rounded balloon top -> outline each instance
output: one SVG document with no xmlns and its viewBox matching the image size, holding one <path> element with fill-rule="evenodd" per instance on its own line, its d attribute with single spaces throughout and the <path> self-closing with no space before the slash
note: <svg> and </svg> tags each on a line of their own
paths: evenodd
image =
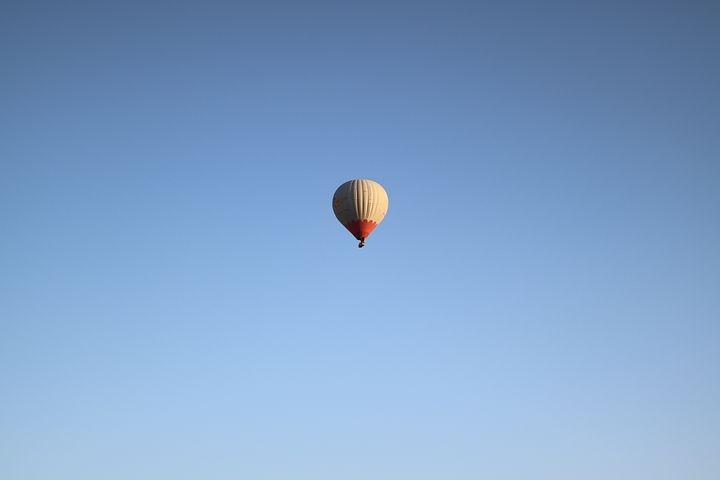
<svg viewBox="0 0 720 480">
<path fill-rule="evenodd" d="M 389 203 L 387 193 L 379 183 L 368 179 L 355 179 L 344 183 L 336 191 L 333 197 L 332 207 L 336 217 L 360 242 L 359 247 L 363 248 L 365 240 L 384 218 L 387 212 Z"/>
</svg>

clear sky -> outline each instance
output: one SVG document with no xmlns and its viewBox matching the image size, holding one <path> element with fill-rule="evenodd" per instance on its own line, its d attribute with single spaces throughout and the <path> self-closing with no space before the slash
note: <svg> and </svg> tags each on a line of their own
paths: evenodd
<svg viewBox="0 0 720 480">
<path fill-rule="evenodd" d="M 0 4 L 0 474 L 2 480 L 336 480 L 719 479 L 720 462 L 720 11 L 718 2 L 391 2 L 90 2 L 6 0 Z M 361 176 L 384 184 L 390 198 L 389 213 L 362 250 L 332 215 L 331 198 L 337 185 Z"/>
</svg>

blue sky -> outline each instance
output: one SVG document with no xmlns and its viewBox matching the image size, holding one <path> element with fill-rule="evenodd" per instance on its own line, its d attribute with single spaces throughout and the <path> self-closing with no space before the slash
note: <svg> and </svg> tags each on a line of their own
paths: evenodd
<svg viewBox="0 0 720 480">
<path fill-rule="evenodd" d="M 0 7 L 0 400 L 0 477 L 7 480 L 162 479 L 453 479 L 717 479 L 720 475 L 720 140 L 719 7 L 711 2 L 9 2 Z M 332 215 L 331 198 L 337 185 L 360 176 L 383 183 L 390 197 L 390 211 L 363 251 Z"/>
</svg>

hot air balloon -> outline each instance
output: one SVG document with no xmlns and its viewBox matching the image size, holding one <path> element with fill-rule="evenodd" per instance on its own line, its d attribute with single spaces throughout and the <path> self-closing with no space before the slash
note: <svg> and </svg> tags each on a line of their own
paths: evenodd
<svg viewBox="0 0 720 480">
<path fill-rule="evenodd" d="M 359 248 L 364 247 L 365 240 L 375 228 L 384 218 L 387 212 L 389 203 L 387 194 L 382 186 L 374 181 L 366 179 L 355 179 L 342 184 L 336 191 L 333 197 L 333 210 L 338 220 L 360 241 Z"/>
</svg>

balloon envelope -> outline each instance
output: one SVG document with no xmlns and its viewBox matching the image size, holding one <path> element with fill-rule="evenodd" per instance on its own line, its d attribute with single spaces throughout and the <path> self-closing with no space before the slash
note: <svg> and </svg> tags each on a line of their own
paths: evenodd
<svg viewBox="0 0 720 480">
<path fill-rule="evenodd" d="M 366 179 L 355 179 L 342 184 L 336 191 L 333 197 L 333 210 L 338 220 L 360 241 L 362 246 L 365 240 L 375 228 L 384 218 L 387 212 L 389 203 L 387 194 L 384 189 L 379 183 Z"/>
</svg>

